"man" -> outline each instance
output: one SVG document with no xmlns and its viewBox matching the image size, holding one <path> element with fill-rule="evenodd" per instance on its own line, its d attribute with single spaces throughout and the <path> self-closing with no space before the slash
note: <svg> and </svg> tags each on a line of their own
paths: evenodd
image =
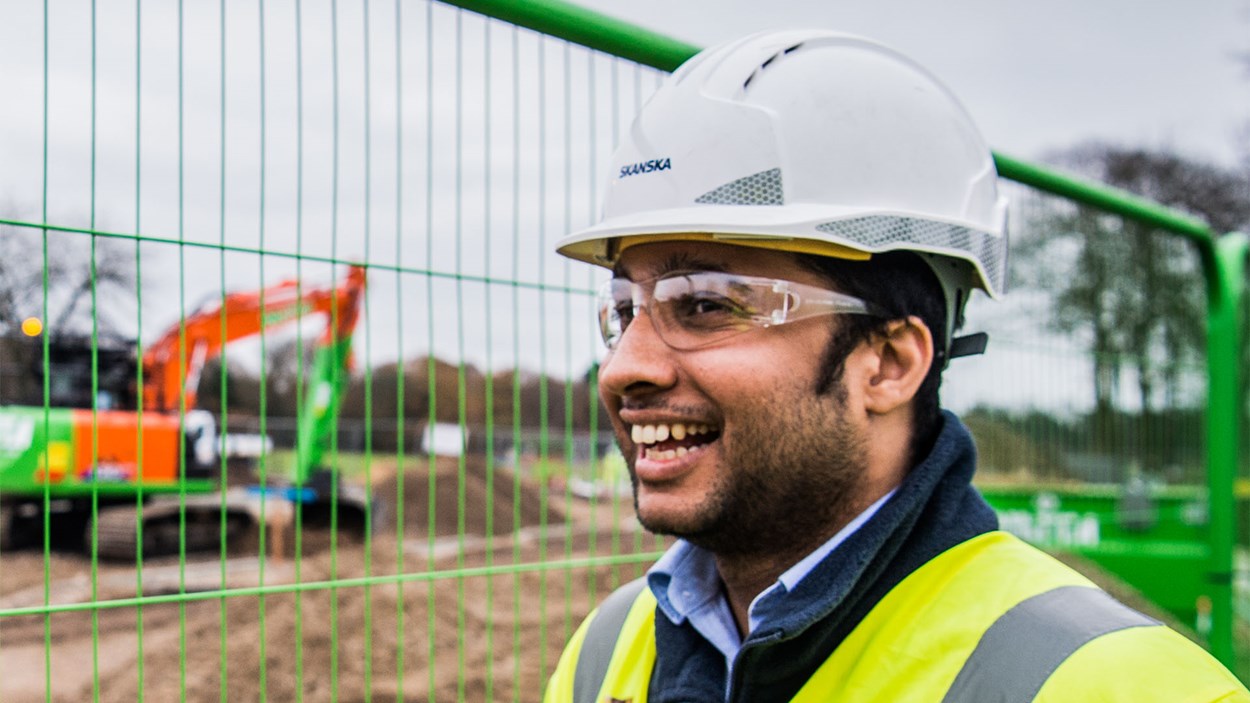
<svg viewBox="0 0 1250 703">
<path fill-rule="evenodd" d="M 562 254 L 613 268 L 600 299 L 601 330 L 610 352 L 600 368 L 600 390 L 633 480 L 637 517 L 648 530 L 680 538 L 645 577 L 611 595 L 572 638 L 548 687 L 547 701 L 1156 701 L 1250 700 L 1243 686 L 1200 648 L 1106 595 L 1060 563 L 998 530 L 994 514 L 970 485 L 976 450 L 957 418 L 938 409 L 939 374 L 951 357 L 979 351 L 985 336 L 953 337 L 972 288 L 996 296 L 1004 290 L 1007 204 L 998 196 L 992 156 L 969 117 L 946 89 L 912 61 L 871 41 L 818 31 L 761 33 L 702 53 L 680 68 L 644 108 L 616 156 L 601 224 L 561 241 Z"/>
</svg>

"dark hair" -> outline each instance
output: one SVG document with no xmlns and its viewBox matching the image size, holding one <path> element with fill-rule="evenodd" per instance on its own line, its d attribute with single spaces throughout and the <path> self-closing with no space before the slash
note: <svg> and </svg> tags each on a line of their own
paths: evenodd
<svg viewBox="0 0 1250 703">
<path fill-rule="evenodd" d="M 885 331 L 889 322 L 916 316 L 928 326 L 932 334 L 935 352 L 932 365 L 913 399 L 913 422 L 910 449 L 912 465 L 919 462 L 928 452 L 941 426 L 939 390 L 945 359 L 945 301 L 940 283 L 928 264 L 912 252 L 887 252 L 862 262 L 811 255 L 798 255 L 802 266 L 824 277 L 839 291 L 866 300 L 886 312 L 885 318 L 862 315 L 840 316 L 838 329 L 824 350 L 816 392 L 826 394 L 842 377 L 846 358 L 860 344 Z"/>
</svg>

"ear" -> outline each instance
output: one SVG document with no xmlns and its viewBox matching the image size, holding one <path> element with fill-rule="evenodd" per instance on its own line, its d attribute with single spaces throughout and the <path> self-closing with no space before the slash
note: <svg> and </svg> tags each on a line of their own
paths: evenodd
<svg viewBox="0 0 1250 703">
<path fill-rule="evenodd" d="M 929 371 L 934 360 L 934 350 L 932 333 L 924 322 L 915 315 L 905 319 L 890 322 L 883 333 L 875 336 L 870 342 L 873 361 L 876 365 L 864 388 L 865 409 L 874 414 L 885 414 L 910 403 Z"/>
</svg>

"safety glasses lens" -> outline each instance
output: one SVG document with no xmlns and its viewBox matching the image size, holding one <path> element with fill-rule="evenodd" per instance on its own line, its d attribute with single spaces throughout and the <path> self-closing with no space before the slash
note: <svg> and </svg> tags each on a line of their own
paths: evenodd
<svg viewBox="0 0 1250 703">
<path fill-rule="evenodd" d="M 785 295 L 775 292 L 774 282 L 714 272 L 673 275 L 636 284 L 626 279 L 614 279 L 606 283 L 600 292 L 598 301 L 601 332 L 605 344 L 612 349 L 641 309 L 646 308 L 657 332 L 666 343 L 677 349 L 690 349 L 714 343 L 727 337 L 770 322 L 778 305 L 784 306 Z"/>
</svg>

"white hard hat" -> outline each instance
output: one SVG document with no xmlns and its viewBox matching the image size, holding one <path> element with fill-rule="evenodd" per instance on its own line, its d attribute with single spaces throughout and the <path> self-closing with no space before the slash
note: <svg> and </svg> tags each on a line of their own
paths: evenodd
<svg viewBox="0 0 1250 703">
<path fill-rule="evenodd" d="M 972 287 L 996 297 L 1004 291 L 1007 253 L 1006 201 L 997 194 L 997 176 L 991 152 L 967 113 L 951 92 L 921 66 L 893 50 L 862 38 L 817 29 L 760 33 L 701 52 L 681 66 L 643 107 L 613 159 L 600 223 L 564 238 L 556 245 L 561 255 L 610 267 L 623 249 L 635 243 L 681 239 L 705 240 L 855 259 L 900 249 L 920 253 L 934 269 L 946 292 L 949 328 Z"/>
</svg>

